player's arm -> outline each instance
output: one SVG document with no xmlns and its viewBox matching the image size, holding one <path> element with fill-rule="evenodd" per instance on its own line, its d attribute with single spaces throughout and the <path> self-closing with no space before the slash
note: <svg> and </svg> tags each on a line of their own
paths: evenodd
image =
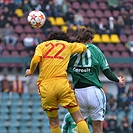
<svg viewBox="0 0 133 133">
<path fill-rule="evenodd" d="M 107 69 L 103 71 L 103 74 L 110 80 L 118 83 L 124 85 L 125 83 L 125 78 L 123 77 L 118 77 L 109 69 Z"/>
<path fill-rule="evenodd" d="M 119 82 L 119 80 L 113 72 L 108 68 L 109 69 L 104 70 L 103 73 L 108 79 L 115 82 Z"/>
<path fill-rule="evenodd" d="M 72 45 L 72 54 L 77 53 L 81 53 L 87 50 L 87 47 L 85 46 L 86 45 L 81 43 L 76 42 L 72 43 L 71 47 Z"/>
<path fill-rule="evenodd" d="M 100 68 L 105 76 L 110 80 L 116 82 L 120 83 L 118 84 L 123 84 L 124 86 L 125 82 L 125 78 L 123 77 L 118 77 L 111 71 L 108 63 L 106 58 L 99 48 L 95 48 L 95 50 L 97 50 L 98 55 L 97 58 L 98 62 L 99 60 Z"/>
<path fill-rule="evenodd" d="M 36 48 L 35 53 L 31 61 L 30 65 L 30 69 L 27 69 L 25 73 L 25 76 L 29 76 L 33 74 L 38 64 L 41 60 L 42 54 L 42 46 L 40 45 L 39 44 Z"/>
<path fill-rule="evenodd" d="M 41 60 L 41 57 L 36 55 L 34 55 L 31 62 L 30 67 L 30 73 L 33 74 L 38 64 Z"/>
<path fill-rule="evenodd" d="M 96 52 L 98 53 L 97 58 L 98 61 L 100 65 L 100 68 L 104 75 L 110 80 L 115 82 L 119 82 L 119 81 L 115 74 L 111 71 L 108 63 L 106 58 L 102 52 L 98 47 L 94 47 Z"/>
<path fill-rule="evenodd" d="M 30 65 L 30 69 L 27 69 L 25 75 L 25 76 L 29 76 L 33 74 L 38 64 L 41 60 L 41 57 L 36 55 L 34 55 L 31 61 Z"/>
<path fill-rule="evenodd" d="M 100 67 L 104 75 L 110 80 L 118 83 L 124 85 L 125 83 L 125 78 L 123 77 L 118 77 L 111 71 L 108 63 L 106 58 L 103 53 L 99 51 L 99 56 L 97 57 L 101 60 L 99 60 L 100 64 Z"/>
</svg>

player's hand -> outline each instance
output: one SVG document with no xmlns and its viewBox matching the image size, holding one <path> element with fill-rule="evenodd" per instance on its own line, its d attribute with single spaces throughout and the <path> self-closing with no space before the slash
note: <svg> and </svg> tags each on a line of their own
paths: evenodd
<svg viewBox="0 0 133 133">
<path fill-rule="evenodd" d="M 125 81 L 125 77 L 117 77 L 119 80 L 119 84 L 124 85 L 125 85 L 126 79 Z"/>
<path fill-rule="evenodd" d="M 30 73 L 30 69 L 27 69 L 25 73 L 25 77 L 32 75 Z"/>
</svg>

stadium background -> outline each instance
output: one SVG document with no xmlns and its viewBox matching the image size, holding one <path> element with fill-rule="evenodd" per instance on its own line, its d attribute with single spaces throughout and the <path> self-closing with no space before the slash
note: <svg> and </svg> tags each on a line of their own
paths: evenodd
<svg viewBox="0 0 133 133">
<path fill-rule="evenodd" d="M 39 41 L 45 41 L 51 31 L 60 29 L 66 32 L 70 35 L 73 40 L 77 30 L 79 27 L 86 26 L 86 27 L 90 26 L 96 29 L 96 35 L 93 41 L 93 43 L 99 47 L 103 52 L 107 58 L 112 70 L 118 75 L 122 75 L 126 77 L 126 86 L 119 86 L 115 83 L 111 82 L 101 73 L 100 74 L 101 81 L 103 82 L 103 88 L 105 91 L 107 98 L 107 110 L 105 119 L 104 124 L 104 133 L 123 133 L 127 132 L 128 133 L 132 132 L 133 124 L 133 107 L 132 109 L 133 99 L 132 95 L 133 89 L 132 71 L 133 65 L 133 55 L 132 51 L 133 43 L 132 45 L 133 37 L 133 4 L 132 0 L 76 0 L 40 0 L 2 0 L 0 3 L 0 63 L 0 82 L 1 80 L 0 89 L 0 133 L 50 133 L 48 120 L 45 114 L 41 108 L 40 101 L 37 91 L 36 80 L 38 71 L 36 71 L 34 76 L 25 78 L 24 73 L 25 69 L 29 66 L 30 59 L 34 48 L 29 52 L 24 44 L 24 38 L 30 33 L 32 37 L 37 38 L 36 46 Z M 39 29 L 35 29 L 31 28 L 27 22 L 26 18 L 29 12 L 34 9 L 38 9 L 44 12 L 47 18 L 45 25 Z M 6 26 L 6 22 L 10 24 L 9 31 L 12 27 L 14 33 L 11 34 L 18 39 L 14 45 L 11 40 L 8 44 L 3 40 L 4 36 L 3 30 Z M 13 90 L 13 83 L 16 81 L 17 75 L 22 85 L 21 91 Z M 59 112 L 60 124 L 61 124 L 64 116 L 67 111 L 66 109 L 60 108 Z M 112 17 L 115 26 L 114 30 L 110 30 L 108 23 Z M 9 87 L 5 89 L 3 85 L 3 78 L 7 79 Z M 73 14 L 80 14 L 75 16 L 78 21 L 68 18 Z M 124 21 L 122 23 L 117 21 L 120 15 Z M 96 23 L 89 23 L 94 20 Z M 101 28 L 101 21 L 104 28 Z M 115 4 L 116 2 L 116 6 L 112 6 Z M 71 80 L 71 77 L 68 78 Z"/>
</svg>

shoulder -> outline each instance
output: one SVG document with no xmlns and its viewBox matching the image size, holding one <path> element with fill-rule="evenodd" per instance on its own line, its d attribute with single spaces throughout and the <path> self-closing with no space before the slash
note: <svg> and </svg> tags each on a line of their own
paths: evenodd
<svg viewBox="0 0 133 133">
<path fill-rule="evenodd" d="M 97 48 L 99 47 L 93 44 L 89 44 L 87 48 L 91 51 L 91 52 L 95 57 L 95 55 L 100 57 L 105 55 L 103 53 L 100 49 L 101 48 Z"/>
<path fill-rule="evenodd" d="M 98 48 L 96 45 L 92 44 L 88 44 L 88 47 L 91 48 Z"/>
<path fill-rule="evenodd" d="M 93 44 L 89 44 L 87 47 L 90 49 L 100 51 L 98 52 L 102 51 L 98 48 L 99 47 Z"/>
</svg>

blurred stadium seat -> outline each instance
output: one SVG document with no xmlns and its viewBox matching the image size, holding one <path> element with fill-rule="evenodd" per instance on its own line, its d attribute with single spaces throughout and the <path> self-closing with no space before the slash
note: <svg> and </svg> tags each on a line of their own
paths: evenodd
<svg viewBox="0 0 133 133">
<path fill-rule="evenodd" d="M 32 29 L 30 25 L 25 25 L 24 28 L 24 30 L 26 34 L 29 33 L 33 33 L 34 32 L 33 27 Z"/>
<path fill-rule="evenodd" d="M 67 32 L 68 28 L 68 26 L 61 26 L 61 30 L 65 32 Z"/>
<path fill-rule="evenodd" d="M 93 43 L 101 43 L 102 42 L 100 34 L 95 34 L 93 40 L 92 39 Z"/>
<path fill-rule="evenodd" d="M 20 126 L 19 131 L 19 133 L 30 133 L 30 129 L 28 127 L 24 127 Z"/>
<path fill-rule="evenodd" d="M 95 14 L 93 10 L 89 9 L 88 9 L 86 13 L 86 17 L 90 18 L 94 18 L 95 16 Z"/>
<path fill-rule="evenodd" d="M 24 114 L 22 111 L 21 116 L 21 120 L 23 120 L 27 121 L 31 119 L 30 115 L 27 110 L 27 113 L 25 110 Z"/>
<path fill-rule="evenodd" d="M 112 57 L 111 53 L 108 51 L 104 51 L 104 54 L 107 58 Z"/>
<path fill-rule="evenodd" d="M 23 102 L 24 100 L 25 102 L 30 100 L 30 94 L 26 93 L 22 93 L 21 97 Z"/>
<path fill-rule="evenodd" d="M 108 21 L 105 17 L 101 17 L 103 18 L 100 18 L 100 21 L 105 25 L 107 25 Z"/>
<path fill-rule="evenodd" d="M 110 36 L 107 34 L 102 34 L 101 37 L 102 43 L 111 43 Z"/>
<path fill-rule="evenodd" d="M 20 113 L 20 108 L 17 106 L 12 105 L 10 108 L 11 117 L 10 115 L 10 117 L 11 119 L 16 117 L 17 120 L 19 117 L 18 118 L 18 113 Z M 15 115 L 16 113 L 16 116 Z"/>
<path fill-rule="evenodd" d="M 43 116 L 39 110 L 38 112 L 36 111 L 37 112 L 33 111 L 33 108 L 32 110 L 32 114 L 31 119 L 34 120 L 38 120 L 39 121 L 43 119 Z M 37 108 L 36 110 L 38 110 Z"/>
<path fill-rule="evenodd" d="M 112 17 L 112 14 L 110 10 L 104 10 L 103 12 L 104 16 L 108 19 L 111 15 Z"/>
<path fill-rule="evenodd" d="M 120 43 L 120 40 L 117 34 L 112 34 L 110 35 L 111 43 Z"/>
<path fill-rule="evenodd" d="M 48 19 L 54 27 L 55 24 L 56 26 L 55 18 L 53 17 L 48 17 Z"/>
<path fill-rule="evenodd" d="M 4 114 L 4 111 L 1 111 L 0 115 L 0 119 L 1 121 L 5 121 L 9 120 L 9 116 L 7 110 Z M 0 110 L 4 110 L 5 109 L 6 110 L 8 108 L 3 108 Z"/>
<path fill-rule="evenodd" d="M 91 2 L 90 5 L 90 9 L 94 10 L 98 9 L 98 6 L 96 2 Z"/>
<path fill-rule="evenodd" d="M 120 12 L 121 11 L 113 10 L 112 15 L 112 17 L 117 18 L 119 16 Z"/>
<path fill-rule="evenodd" d="M 14 16 L 13 18 L 12 16 L 12 21 L 14 25 L 19 25 L 20 23 L 18 17 Z"/>
<path fill-rule="evenodd" d="M 116 46 L 116 50 L 119 52 L 127 51 L 126 50 L 126 48 L 123 44 L 119 44 L 119 42 Z"/>
<path fill-rule="evenodd" d="M 31 128 L 34 127 L 38 128 L 43 126 L 42 125 L 42 124 L 39 120 L 35 119 L 31 119 L 30 124 Z"/>
<path fill-rule="evenodd" d="M 18 51 L 19 52 L 24 50 L 24 46 L 23 43 L 19 42 L 16 44 L 16 51 Z"/>
<path fill-rule="evenodd" d="M 15 119 L 10 119 L 9 127 L 19 127 L 19 121 Z"/>
<path fill-rule="evenodd" d="M 89 4 L 87 2 L 83 2 L 82 4 L 81 2 L 81 9 L 85 11 L 87 11 L 89 8 Z"/>
<path fill-rule="evenodd" d="M 9 133 L 18 133 L 18 128 L 16 127 L 9 127 L 8 132 Z"/>
<path fill-rule="evenodd" d="M 125 43 L 128 42 L 128 39 L 126 35 L 123 34 L 119 36 L 120 38 L 121 43 Z"/>
<path fill-rule="evenodd" d="M 6 48 L 9 52 L 12 51 L 16 50 L 15 47 L 12 43 L 8 43 L 6 47 Z"/>
<path fill-rule="evenodd" d="M 79 2 L 77 1 L 75 1 L 71 4 L 73 5 L 71 5 L 74 10 L 80 10 L 81 8 L 81 6 Z"/>
<path fill-rule="evenodd" d="M 101 18 L 105 17 L 104 16 L 102 11 L 98 9 L 96 10 L 95 11 L 95 16 L 100 19 Z"/>
<path fill-rule="evenodd" d="M 84 17 L 86 17 L 86 12 L 83 10 L 81 9 L 77 11 Z"/>
<path fill-rule="evenodd" d="M 112 56 L 115 57 L 121 57 L 120 53 L 117 51 L 112 51 Z"/>
<path fill-rule="evenodd" d="M 10 57 L 10 54 L 8 50 L 4 50 L 2 53 L 2 56 L 5 57 Z"/>
<path fill-rule="evenodd" d="M 8 131 L 6 127 L 0 127 L 0 131 L 2 131 L 2 133 L 8 133 Z"/>
<path fill-rule="evenodd" d="M 6 100 L 6 102 L 9 98 L 9 97 L 8 93 L 2 93 L 1 98 L 2 100 Z"/>
<path fill-rule="evenodd" d="M 105 44 L 103 44 L 99 43 L 98 46 L 103 52 L 107 50 L 108 50 Z"/>
<path fill-rule="evenodd" d="M 106 47 L 108 51 L 112 52 L 116 51 L 116 48 L 114 44 L 110 43 L 106 46 Z"/>
<path fill-rule="evenodd" d="M 102 2 L 99 2 L 98 6 L 100 10 L 103 10 L 101 11 L 108 9 L 107 5 L 105 4 L 107 3 L 100 1 Z"/>
<path fill-rule="evenodd" d="M 25 51 L 21 51 L 20 54 L 21 57 L 29 57 L 29 53 Z"/>
<path fill-rule="evenodd" d="M 30 132 L 33 133 L 40 133 L 40 128 L 36 127 L 32 126 L 34 127 L 31 127 Z"/>
<path fill-rule="evenodd" d="M 42 132 L 51 133 L 51 132 L 50 128 L 46 126 L 47 127 L 43 127 L 42 130 Z"/>
<path fill-rule="evenodd" d="M 57 26 L 61 26 L 66 25 L 66 23 L 62 17 L 56 17 L 55 20 L 55 25 Z"/>
<path fill-rule="evenodd" d="M 21 98 L 20 97 L 18 93 L 12 93 L 12 99 L 11 97 L 13 103 L 14 102 L 19 102 L 17 101 Z"/>
<path fill-rule="evenodd" d="M 28 24 L 27 19 L 26 17 L 21 17 L 19 21 L 19 23 L 23 26 L 27 25 Z"/>
<path fill-rule="evenodd" d="M 14 29 L 15 33 L 20 34 L 25 32 L 22 26 L 23 25 L 18 24 L 20 25 L 16 25 Z"/>
<path fill-rule="evenodd" d="M 87 17 L 85 17 L 84 20 L 84 24 L 86 27 L 89 23 L 90 19 Z"/>
</svg>

